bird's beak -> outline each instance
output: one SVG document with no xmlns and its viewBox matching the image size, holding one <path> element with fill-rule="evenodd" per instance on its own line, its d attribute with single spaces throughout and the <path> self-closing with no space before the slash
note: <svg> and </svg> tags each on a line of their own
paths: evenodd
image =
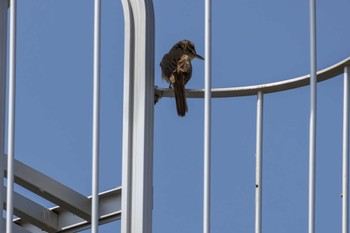
<svg viewBox="0 0 350 233">
<path fill-rule="evenodd" d="M 201 60 L 205 60 L 203 57 L 197 54 L 195 54 L 195 57 Z"/>
</svg>

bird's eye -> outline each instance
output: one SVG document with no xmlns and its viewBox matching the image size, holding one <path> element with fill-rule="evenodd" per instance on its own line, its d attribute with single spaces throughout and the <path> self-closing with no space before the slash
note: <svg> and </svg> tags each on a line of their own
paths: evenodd
<svg viewBox="0 0 350 233">
<path fill-rule="evenodd" d="M 190 48 L 190 52 L 193 54 L 196 54 L 196 52 L 194 48 Z"/>
</svg>

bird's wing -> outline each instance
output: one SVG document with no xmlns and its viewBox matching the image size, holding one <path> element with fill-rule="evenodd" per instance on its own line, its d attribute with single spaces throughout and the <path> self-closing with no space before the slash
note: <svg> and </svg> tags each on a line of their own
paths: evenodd
<svg viewBox="0 0 350 233">
<path fill-rule="evenodd" d="M 164 55 L 160 64 L 162 72 L 162 78 L 168 82 L 174 83 L 170 80 L 170 78 L 175 70 L 177 69 L 177 58 L 176 56 L 172 56 L 168 53 Z"/>
</svg>

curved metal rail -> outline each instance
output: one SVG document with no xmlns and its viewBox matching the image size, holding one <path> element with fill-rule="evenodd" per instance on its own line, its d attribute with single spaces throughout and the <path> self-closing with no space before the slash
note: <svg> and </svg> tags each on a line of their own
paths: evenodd
<svg viewBox="0 0 350 233">
<path fill-rule="evenodd" d="M 212 88 L 212 98 L 217 98 L 236 97 L 257 95 L 260 91 L 265 94 L 278 92 L 306 86 L 310 84 L 310 75 L 305 75 L 303 76 L 281 81 L 264 84 L 249 86 L 238 87 L 222 88 Z M 342 61 L 329 67 L 317 72 L 317 81 L 320 82 L 332 78 L 336 76 L 344 73 L 344 67 L 350 66 L 350 56 Z M 159 98 L 164 97 L 174 97 L 172 90 L 167 88 L 161 88 L 155 87 L 155 93 Z M 188 98 L 204 98 L 204 89 L 187 89 L 186 92 Z"/>
</svg>

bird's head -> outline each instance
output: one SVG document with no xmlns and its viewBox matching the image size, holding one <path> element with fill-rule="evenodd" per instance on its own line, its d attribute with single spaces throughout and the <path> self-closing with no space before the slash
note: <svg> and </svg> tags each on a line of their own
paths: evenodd
<svg viewBox="0 0 350 233">
<path fill-rule="evenodd" d="M 198 55 L 195 49 L 195 47 L 193 43 L 191 41 L 187 40 L 183 40 L 174 45 L 173 49 L 181 49 L 184 54 L 189 56 L 192 59 L 197 58 L 203 60 L 205 59 L 202 56 Z"/>
</svg>

